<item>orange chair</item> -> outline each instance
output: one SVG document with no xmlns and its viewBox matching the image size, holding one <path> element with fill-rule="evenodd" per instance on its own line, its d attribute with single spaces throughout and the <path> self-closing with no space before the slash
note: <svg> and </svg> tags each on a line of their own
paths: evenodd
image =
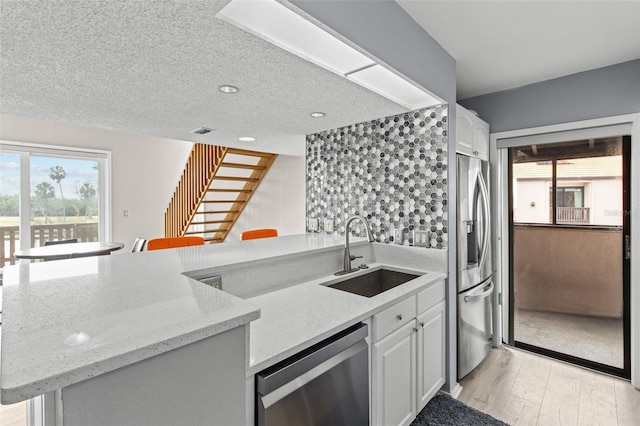
<svg viewBox="0 0 640 426">
<path fill-rule="evenodd" d="M 173 248 L 200 245 L 204 245 L 204 238 L 196 236 L 188 236 L 186 237 L 172 237 L 160 238 L 152 239 L 148 241 L 146 246 L 146 250 L 153 250 Z"/>
<path fill-rule="evenodd" d="M 241 234 L 241 240 L 247 240 L 263 238 L 276 237 L 279 235 L 276 229 L 258 229 L 246 231 Z"/>
</svg>

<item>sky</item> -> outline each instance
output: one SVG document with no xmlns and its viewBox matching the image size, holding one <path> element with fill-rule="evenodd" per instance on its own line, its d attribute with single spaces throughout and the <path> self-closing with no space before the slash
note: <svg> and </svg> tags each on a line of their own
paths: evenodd
<svg viewBox="0 0 640 426">
<path fill-rule="evenodd" d="M 52 166 L 60 166 L 64 167 L 67 173 L 66 177 L 61 181 L 65 199 L 79 198 L 76 192 L 76 188 L 82 186 L 83 183 L 88 181 L 98 190 L 98 170 L 93 168 L 97 166 L 97 161 L 88 159 L 76 159 L 52 157 L 43 157 L 34 155 L 30 157 L 31 161 L 31 183 L 32 193 L 35 186 L 42 182 L 49 182 L 54 188 L 56 197 L 60 198 L 60 190 L 58 184 L 49 178 L 49 171 Z M 19 155 L 15 154 L 0 153 L 0 194 L 5 195 L 18 195 L 20 182 L 20 162 Z"/>
</svg>

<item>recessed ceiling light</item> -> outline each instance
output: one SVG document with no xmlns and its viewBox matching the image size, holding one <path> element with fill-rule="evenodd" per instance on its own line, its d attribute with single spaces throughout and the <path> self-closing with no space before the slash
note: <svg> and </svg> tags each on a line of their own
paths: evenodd
<svg viewBox="0 0 640 426">
<path fill-rule="evenodd" d="M 314 118 L 321 118 L 325 116 L 326 114 L 323 112 L 314 112 L 310 113 L 310 116 Z"/>
<path fill-rule="evenodd" d="M 222 85 L 218 87 L 219 91 L 224 92 L 222 93 L 232 94 L 236 93 L 240 90 L 237 87 L 229 85 Z"/>
<path fill-rule="evenodd" d="M 256 140 L 255 138 L 251 137 L 239 137 L 238 139 L 239 141 L 248 142 L 252 142 Z"/>
</svg>

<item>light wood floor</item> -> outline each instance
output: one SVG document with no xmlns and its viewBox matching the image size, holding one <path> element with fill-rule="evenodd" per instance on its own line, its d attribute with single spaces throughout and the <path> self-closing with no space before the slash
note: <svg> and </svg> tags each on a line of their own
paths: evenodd
<svg viewBox="0 0 640 426">
<path fill-rule="evenodd" d="M 17 404 L 7 405 L 0 405 L 0 426 L 26 426 L 26 402 L 15 403 Z"/>
<path fill-rule="evenodd" d="M 585 426 L 598 425 L 640 426 L 640 391 L 633 388 L 628 381 L 601 374 L 512 348 L 499 348 L 492 351 L 482 364 L 460 382 L 463 388 L 458 400 L 491 415 L 511 425 L 536 425 L 540 426 L 567 425 Z"/>
<path fill-rule="evenodd" d="M 588 426 L 592 425 L 621 426 L 640 426 L 640 391 L 636 390 L 626 381 L 511 348 L 494 349 L 481 365 L 461 381 L 463 388 L 459 398 L 462 402 L 491 415 L 513 426 L 528 425 L 546 426 L 561 425 Z M 26 426 L 26 406 L 24 402 L 7 406 L 0 405 L 0 426 Z"/>
</svg>

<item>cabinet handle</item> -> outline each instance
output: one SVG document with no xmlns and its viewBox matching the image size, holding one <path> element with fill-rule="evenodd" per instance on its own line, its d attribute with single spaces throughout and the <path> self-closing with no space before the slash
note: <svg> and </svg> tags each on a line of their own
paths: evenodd
<svg viewBox="0 0 640 426">
<path fill-rule="evenodd" d="M 402 320 L 403 318 L 402 314 L 398 314 L 397 316 L 397 320 Z"/>
<path fill-rule="evenodd" d="M 420 322 L 420 325 L 423 329 L 425 324 L 424 322 Z"/>
<path fill-rule="evenodd" d="M 474 155 L 478 156 L 479 155 L 479 151 L 478 150 L 474 150 L 473 153 Z"/>
<path fill-rule="evenodd" d="M 414 327 L 413 330 L 413 332 L 418 332 L 418 328 Z"/>
</svg>

